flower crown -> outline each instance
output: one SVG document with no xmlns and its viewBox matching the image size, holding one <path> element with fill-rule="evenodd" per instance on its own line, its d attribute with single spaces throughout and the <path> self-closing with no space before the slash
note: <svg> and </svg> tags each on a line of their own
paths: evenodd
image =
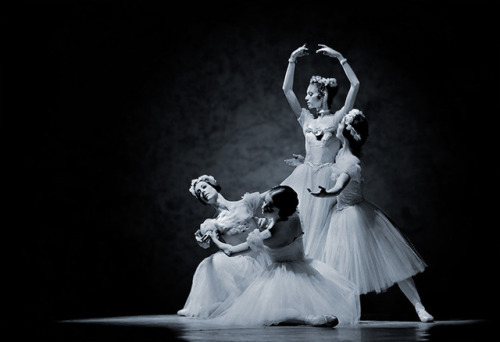
<svg viewBox="0 0 500 342">
<path fill-rule="evenodd" d="M 352 109 L 348 114 L 346 114 L 342 120 L 344 124 L 346 129 L 350 132 L 351 136 L 357 141 L 361 141 L 361 137 L 359 133 L 351 125 L 356 116 L 360 115 L 364 117 L 364 115 L 361 110 L 356 109 Z"/>
<path fill-rule="evenodd" d="M 199 176 L 197 179 L 193 179 L 191 182 L 191 185 L 189 189 L 189 190 L 193 196 L 198 197 L 195 190 L 196 184 L 202 181 L 207 183 L 215 187 L 218 185 L 217 182 L 213 176 L 209 175 L 201 175 L 203 176 Z"/>
<path fill-rule="evenodd" d="M 326 86 L 333 87 L 337 86 L 337 82 L 335 78 L 326 78 L 319 76 L 312 76 L 310 82 L 311 83 L 317 83 Z"/>
</svg>

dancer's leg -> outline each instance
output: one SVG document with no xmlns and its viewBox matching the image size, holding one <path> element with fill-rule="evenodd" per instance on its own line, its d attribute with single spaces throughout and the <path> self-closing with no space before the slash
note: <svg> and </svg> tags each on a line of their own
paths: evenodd
<svg viewBox="0 0 500 342">
<path fill-rule="evenodd" d="M 275 325 L 310 325 L 316 327 L 335 327 L 339 322 L 336 316 L 330 315 L 320 315 L 316 316 L 310 315 L 300 318 L 291 318 L 284 320 Z"/>
<path fill-rule="evenodd" d="M 399 287 L 403 293 L 414 306 L 419 318 L 423 322 L 433 322 L 434 320 L 433 316 L 428 313 L 425 309 L 421 302 L 420 297 L 416 288 L 416 286 L 412 278 L 408 278 L 404 280 L 397 283 Z"/>
</svg>

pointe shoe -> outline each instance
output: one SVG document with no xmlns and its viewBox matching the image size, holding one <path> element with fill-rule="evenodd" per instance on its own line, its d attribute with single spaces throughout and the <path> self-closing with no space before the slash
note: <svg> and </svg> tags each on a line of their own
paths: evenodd
<svg viewBox="0 0 500 342">
<path fill-rule="evenodd" d="M 421 322 L 427 323 L 434 322 L 434 317 L 426 311 L 424 307 L 419 303 L 416 305 L 415 306 L 416 312 L 418 315 Z"/>
<path fill-rule="evenodd" d="M 320 316 L 307 315 L 305 319 L 306 323 L 312 326 L 317 327 L 334 327 L 339 324 L 338 318 L 332 315 L 318 315 Z"/>
</svg>

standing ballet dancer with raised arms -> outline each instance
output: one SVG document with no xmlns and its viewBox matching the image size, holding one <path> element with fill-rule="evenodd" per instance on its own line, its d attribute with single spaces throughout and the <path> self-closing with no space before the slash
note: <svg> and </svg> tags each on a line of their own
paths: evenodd
<svg viewBox="0 0 500 342">
<path fill-rule="evenodd" d="M 346 59 L 341 53 L 323 44 L 319 44 L 320 48 L 315 52 L 338 60 L 350 82 L 350 87 L 343 106 L 334 112 L 331 107 L 332 102 L 338 91 L 338 85 L 335 78 L 326 78 L 319 76 L 311 76 L 305 99 L 308 109 L 302 108 L 293 90 L 293 83 L 295 68 L 299 58 L 309 54 L 308 49 L 305 45 L 300 47 L 291 53 L 283 85 L 283 91 L 292 110 L 302 128 L 305 139 L 305 148 L 306 154 L 303 162 L 297 157 L 285 161 L 296 168 L 281 184 L 291 186 L 298 194 L 299 200 L 299 212 L 304 224 L 304 241 L 306 254 L 314 258 L 319 258 L 323 253 L 325 246 L 324 241 L 328 216 L 336 201 L 335 197 L 321 200 L 309 195 L 307 188 L 315 188 L 319 185 L 332 186 L 332 166 L 341 143 L 335 135 L 339 122 L 353 107 L 359 88 L 359 81 Z"/>
</svg>

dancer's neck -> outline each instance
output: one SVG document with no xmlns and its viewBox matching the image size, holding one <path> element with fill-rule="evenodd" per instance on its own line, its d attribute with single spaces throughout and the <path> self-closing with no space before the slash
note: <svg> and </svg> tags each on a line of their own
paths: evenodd
<svg viewBox="0 0 500 342">
<path fill-rule="evenodd" d="M 326 108 L 327 109 L 320 109 L 317 111 L 317 115 L 318 117 L 322 117 L 326 115 L 330 115 L 331 114 L 330 109 Z"/>
</svg>

